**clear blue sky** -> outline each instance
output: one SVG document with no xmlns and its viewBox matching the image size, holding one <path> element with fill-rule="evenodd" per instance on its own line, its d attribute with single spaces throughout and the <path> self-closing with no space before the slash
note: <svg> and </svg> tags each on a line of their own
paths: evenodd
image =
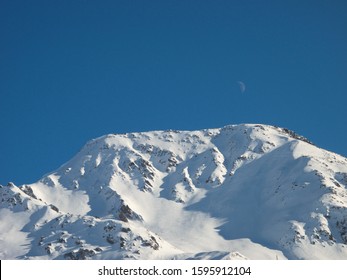
<svg viewBox="0 0 347 280">
<path fill-rule="evenodd" d="M 9 181 L 19 184 L 34 182 L 46 173 L 55 169 L 75 155 L 87 141 L 105 134 L 171 129 L 189 130 L 221 127 L 228 124 L 249 123 L 261 123 L 286 127 L 307 137 L 319 146 L 347 156 L 347 1 L 343 0 L 228 0 L 120 1 L 64 0 L 34 1 L 0 0 L 0 7 L 0 183 L 5 184 Z M 237 81 L 244 81 L 247 90 L 242 94 Z"/>
</svg>

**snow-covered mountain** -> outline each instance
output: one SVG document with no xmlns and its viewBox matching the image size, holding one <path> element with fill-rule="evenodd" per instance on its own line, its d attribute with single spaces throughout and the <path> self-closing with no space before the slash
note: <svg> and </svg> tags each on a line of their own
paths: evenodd
<svg viewBox="0 0 347 280">
<path fill-rule="evenodd" d="M 158 131 L 118 135 L 110 134 L 88 142 L 74 158 L 36 183 L 17 187 L 12 183 L 0 187 L 0 259 L 234 259 L 347 259 L 347 159 L 331 152 L 316 147 L 306 139 L 286 129 L 262 125 L 233 125 L 218 129 L 209 129 L 198 131 Z"/>
</svg>

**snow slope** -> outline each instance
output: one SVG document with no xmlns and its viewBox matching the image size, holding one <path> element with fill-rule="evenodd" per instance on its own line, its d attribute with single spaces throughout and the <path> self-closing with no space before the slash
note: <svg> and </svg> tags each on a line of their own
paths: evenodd
<svg viewBox="0 0 347 280">
<path fill-rule="evenodd" d="M 270 126 L 245 124 L 198 131 L 158 131 L 118 135 L 110 134 L 88 142 L 74 158 L 36 183 L 17 187 L 12 183 L 0 187 L 0 259 L 239 259 L 347 259 L 347 159 L 317 147 L 304 138 L 289 130 Z"/>
</svg>

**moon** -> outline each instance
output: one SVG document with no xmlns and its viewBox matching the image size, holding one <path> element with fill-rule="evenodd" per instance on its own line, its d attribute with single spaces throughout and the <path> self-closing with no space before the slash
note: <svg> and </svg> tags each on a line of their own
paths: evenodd
<svg viewBox="0 0 347 280">
<path fill-rule="evenodd" d="M 240 81 L 238 81 L 238 82 L 240 89 L 241 93 L 244 93 L 246 89 L 246 86 L 244 82 Z"/>
</svg>

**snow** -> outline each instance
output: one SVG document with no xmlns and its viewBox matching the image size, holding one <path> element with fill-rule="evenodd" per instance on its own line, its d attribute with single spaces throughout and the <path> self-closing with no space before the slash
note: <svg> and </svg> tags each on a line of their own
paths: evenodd
<svg viewBox="0 0 347 280">
<path fill-rule="evenodd" d="M 23 232 L 22 229 L 30 220 L 30 215 L 25 212 L 15 213 L 8 209 L 4 208 L 0 210 L 0 221 L 4 221 L 0 223 L 0 259 L 14 259 L 20 256 L 24 255 L 29 251 L 30 245 L 30 240 L 28 237 L 28 232 Z"/>
<path fill-rule="evenodd" d="M 285 129 L 257 124 L 246 124 L 196 131 L 157 131 L 117 135 L 111 134 L 89 141 L 76 156 L 56 170 L 46 175 L 36 183 L 17 187 L 13 185 L 0 187 L 0 258 L 59 259 L 77 258 L 82 259 L 347 259 L 347 159 L 314 146 L 305 138 Z"/>
<path fill-rule="evenodd" d="M 69 190 L 65 188 L 58 182 L 58 178 L 54 175 L 50 175 L 50 178 L 54 178 L 54 182 L 52 179 L 52 185 L 48 185 L 44 183 L 40 182 L 39 183 L 30 185 L 34 192 L 37 197 L 48 204 L 56 205 L 60 211 L 77 215 L 84 215 L 89 212 L 90 208 L 88 204 L 88 196 L 82 191 L 75 191 Z"/>
</svg>

